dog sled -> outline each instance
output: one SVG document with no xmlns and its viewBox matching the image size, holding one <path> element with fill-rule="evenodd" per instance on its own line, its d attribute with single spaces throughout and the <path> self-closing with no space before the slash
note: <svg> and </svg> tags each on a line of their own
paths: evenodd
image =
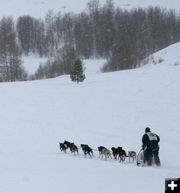
<svg viewBox="0 0 180 193">
<path fill-rule="evenodd" d="M 137 155 L 137 160 L 136 158 L 137 162 L 137 166 L 144 166 L 144 151 L 142 148 Z"/>
</svg>

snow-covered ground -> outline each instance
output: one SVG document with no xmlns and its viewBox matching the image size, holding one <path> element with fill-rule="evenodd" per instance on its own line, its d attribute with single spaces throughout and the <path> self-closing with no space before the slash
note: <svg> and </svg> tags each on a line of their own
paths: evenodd
<svg viewBox="0 0 180 193">
<path fill-rule="evenodd" d="M 23 56 L 22 59 L 22 64 L 25 68 L 29 74 L 34 74 L 41 63 L 41 65 L 44 65 L 48 58 L 42 57 L 41 58 L 32 54 L 32 55 L 27 56 Z M 101 68 L 106 62 L 106 60 L 100 59 L 85 59 L 84 61 L 83 59 L 83 64 L 86 71 L 88 71 L 88 75 L 96 73 L 100 73 L 101 72 Z"/>
<path fill-rule="evenodd" d="M 81 11 L 85 11 L 87 8 L 87 4 L 90 0 L 78 0 L 78 4 L 76 0 L 31 0 L 27 2 L 27 0 L 0 0 L 0 17 L 7 16 L 11 16 L 14 18 L 16 18 L 23 15 L 27 15 L 28 14 L 37 18 L 45 16 L 48 10 L 52 10 L 56 13 L 60 11 L 63 13 L 65 12 L 69 12 L 80 13 Z M 171 8 L 176 10 L 180 10 L 180 5 L 179 0 L 127 0 L 114 0 L 114 5 L 117 6 L 121 7 L 123 9 L 131 9 L 135 7 L 141 7 L 145 8 L 151 5 L 154 6 L 159 6 L 163 8 Z M 99 0 L 101 6 L 102 5 L 107 1 L 105 0 Z"/>
<path fill-rule="evenodd" d="M 173 66 L 180 65 L 180 56 L 179 51 L 180 47 L 180 43 L 176 43 L 174 44 L 173 44 L 153 54 L 149 57 L 149 65 L 146 65 L 146 67 L 149 67 L 150 65 L 154 65 L 158 64 L 159 67 L 166 66 L 166 65 L 171 66 Z"/>
<path fill-rule="evenodd" d="M 179 88 L 180 82 L 180 64 L 174 66 L 174 58 L 177 59 L 178 55 L 174 57 L 173 53 L 178 54 L 179 44 L 175 44 L 155 54 L 154 59 L 163 58 L 164 62 L 154 65 L 151 61 L 147 66 L 133 70 L 128 70 L 103 74 L 99 73 L 96 64 L 101 67 L 100 60 L 85 61 L 86 67 L 86 78 L 84 82 L 79 84 L 73 83 L 68 76 L 63 76 L 53 79 L 35 81 L 8 83 L 0 83 L 0 117 L 1 121 L 0 128 L 0 192 L 5 193 L 91 193 L 163 193 L 165 188 L 165 178 L 170 177 L 179 177 L 180 173 L 180 165 L 179 160 L 180 150 L 179 146 L 180 122 L 179 116 L 180 112 L 180 92 Z M 66 154 L 60 152 L 58 143 L 67 140 L 72 141 L 79 146 L 82 143 L 87 143 L 95 150 L 99 145 L 103 145 L 110 149 L 112 146 L 122 146 L 126 151 L 131 150 L 139 151 L 141 146 L 141 140 L 144 130 L 148 126 L 161 137 L 160 147 L 160 155 L 162 166 L 158 168 L 156 167 L 137 167 L 136 164 L 126 162 L 122 163 L 112 160 L 100 160 L 96 151 L 94 159 L 86 158 L 85 159 L 80 149 L 79 156 L 75 156 L 69 152 Z"/>
<path fill-rule="evenodd" d="M 44 65 L 47 60 L 47 58 L 43 57 L 36 56 L 33 54 L 32 54 L 28 56 L 23 56 L 22 59 L 22 64 L 25 68 L 29 75 L 31 75 L 35 73 L 38 68 L 40 64 L 43 65 Z"/>
<path fill-rule="evenodd" d="M 180 142 L 178 137 L 180 133 L 180 121 L 179 117 L 180 111 L 180 92 L 179 88 L 180 78 L 180 43 L 177 43 L 156 53 L 151 57 L 147 65 L 138 69 L 103 74 L 99 73 L 100 67 L 104 64 L 105 60 L 85 60 L 86 72 L 86 78 L 84 82 L 79 84 L 73 83 L 68 76 L 63 76 L 53 79 L 23 82 L 5 83 L 0 83 L 0 133 L 0 193 L 116 193 L 163 193 L 165 186 L 165 177 L 180 177 L 180 165 L 178 160 L 180 153 Z M 82 143 L 87 143 L 95 150 L 99 145 L 103 145 L 110 149 L 113 146 L 122 146 L 126 151 L 131 150 L 139 151 L 141 146 L 141 138 L 147 125 L 161 137 L 160 148 L 161 167 L 137 167 L 136 165 L 127 161 L 123 164 L 113 160 L 99 160 L 97 150 L 93 159 L 85 158 L 80 149 L 79 156 L 75 156 L 69 152 L 65 154 L 60 152 L 58 143 L 67 140 L 72 141 L 79 146 Z M 0 0 L 0 17 L 9 16 L 16 17 L 27 14 L 37 17 L 44 17 L 48 10 L 67 12 L 71 11 L 77 13 L 85 10 L 88 0 L 62 0 L 33 0 L 29 1 L 23 0 Z M 115 5 L 128 9 L 135 7 L 146 7 L 150 5 L 179 10 L 180 6 L 179 0 L 114 0 Z M 29 73 L 33 73 L 41 62 L 45 62 L 44 58 L 40 59 L 33 56 L 23 58 L 24 64 Z M 101 6 L 106 0 L 100 0 Z"/>
</svg>

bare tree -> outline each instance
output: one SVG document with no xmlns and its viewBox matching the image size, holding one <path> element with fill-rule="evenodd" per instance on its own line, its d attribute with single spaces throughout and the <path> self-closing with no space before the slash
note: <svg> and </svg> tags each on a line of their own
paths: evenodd
<svg viewBox="0 0 180 193">
<path fill-rule="evenodd" d="M 21 57 L 21 53 L 16 41 L 16 32 L 15 32 L 13 19 L 9 17 L 5 18 L 3 18 L 0 22 L 0 63 L 1 69 L 0 67 L 1 77 L 1 81 L 12 81 L 21 80 L 23 72 L 25 75 L 25 72 L 22 66 L 21 67 L 22 62 Z"/>
</svg>

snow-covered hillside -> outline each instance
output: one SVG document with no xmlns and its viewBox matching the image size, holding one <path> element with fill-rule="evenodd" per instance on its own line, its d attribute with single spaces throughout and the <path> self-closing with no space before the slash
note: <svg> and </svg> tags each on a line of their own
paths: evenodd
<svg viewBox="0 0 180 193">
<path fill-rule="evenodd" d="M 44 17 L 46 14 L 48 10 L 53 10 L 55 13 L 61 11 L 62 13 L 66 12 L 70 12 L 79 13 L 82 11 L 86 10 L 88 1 L 90 0 L 78 0 L 78 4 L 76 0 L 32 0 L 27 2 L 27 0 L 0 0 L 0 17 L 7 16 L 11 16 L 15 18 L 19 16 L 26 15 L 28 14 L 35 17 Z M 151 5 L 154 6 L 159 6 L 163 8 L 171 8 L 176 10 L 180 10 L 180 5 L 179 0 L 173 0 L 169 1 L 165 0 L 114 0 L 114 2 L 115 6 L 119 6 L 123 9 L 131 9 L 135 7 L 147 7 Z M 107 0 L 100 0 L 100 5 L 103 5 L 106 1 Z"/>
<path fill-rule="evenodd" d="M 168 47 L 161 50 L 155 53 L 149 57 L 149 65 L 147 66 L 154 65 L 158 64 L 159 67 L 166 66 L 166 65 L 171 66 L 173 66 L 180 65 L 180 56 L 179 52 L 180 48 L 180 43 L 175 43 L 175 44 L 168 46 Z"/>
<path fill-rule="evenodd" d="M 150 58 L 147 65 L 137 69 L 100 74 L 100 67 L 104 64 L 105 60 L 85 60 L 86 72 L 86 78 L 84 82 L 79 84 L 73 83 L 67 75 L 52 79 L 33 81 L 9 83 L 0 83 L 0 162 L 0 193 L 116 193 L 164 193 L 165 178 L 172 177 L 179 177 L 180 171 L 180 165 L 178 160 L 180 153 L 180 142 L 178 137 L 180 133 L 180 121 L 179 117 L 180 111 L 180 92 L 179 88 L 180 82 L 180 42 L 153 54 Z M 141 147 L 141 139 L 147 126 L 160 136 L 160 151 L 161 167 L 137 167 L 135 163 L 129 163 L 128 158 L 124 164 L 110 159 L 106 161 L 98 158 L 98 152 L 94 150 L 95 156 L 92 160 L 88 157 L 84 158 L 83 153 L 79 149 L 79 155 L 75 156 L 69 152 L 65 154 L 59 150 L 59 143 L 65 140 L 72 141 L 79 146 L 84 142 L 96 150 L 98 146 L 102 145 L 108 148 L 122 146 L 126 151 L 133 150 L 138 153 Z M 20 16 L 29 14 L 37 18 L 45 16 L 48 10 L 67 12 L 71 11 L 77 13 L 85 10 L 88 0 L 30 0 L 15 0 L 11 1 L 0 0 L 0 19 L 4 16 L 11 16 L 15 19 Z M 114 0 L 114 4 L 124 9 L 130 9 L 136 7 L 159 6 L 165 8 L 172 8 L 179 11 L 180 7 L 179 0 L 132 0 Z M 47 59 L 29 56 L 23 58 L 24 65 L 30 74 L 36 70 L 40 62 L 44 62 Z M 100 0 L 100 5 L 104 4 L 106 0 Z"/>
<path fill-rule="evenodd" d="M 86 76 L 86 80 L 80 84 L 73 83 L 68 76 L 63 76 L 53 79 L 37 81 L 6 83 L 0 83 L 0 113 L 1 123 L 0 130 L 1 134 L 0 143 L 0 192 L 5 193 L 56 193 L 60 192 L 65 193 L 117 193 L 121 192 L 126 193 L 164 193 L 164 182 L 166 177 L 179 177 L 180 167 L 178 159 L 180 142 L 178 137 L 180 133 L 179 127 L 180 123 L 179 115 L 180 113 L 180 92 L 179 88 L 180 82 L 180 65 L 169 65 L 170 60 L 174 61 L 174 57 L 170 51 L 173 47 L 180 46 L 177 44 L 166 49 L 166 54 L 163 56 L 164 51 L 154 54 L 154 58 L 164 58 L 164 63 L 153 65 L 150 64 L 145 67 L 137 69 L 104 74 L 96 73 L 98 69 L 93 69 L 94 63 L 96 62 L 100 65 L 99 61 L 84 61 L 87 65 Z M 84 158 L 81 149 L 78 156 L 75 156 L 69 152 L 66 154 L 60 152 L 58 143 L 67 140 L 72 141 L 79 146 L 82 143 L 87 143 L 95 150 L 100 144 L 110 148 L 113 146 L 122 146 L 126 151 L 131 150 L 139 151 L 141 146 L 141 138 L 147 125 L 161 137 L 160 148 L 161 167 L 137 167 L 136 164 L 128 163 L 128 160 L 123 164 L 113 160 L 100 160 L 96 151 L 94 159 Z M 167 63 L 165 56 L 168 57 Z"/>
</svg>

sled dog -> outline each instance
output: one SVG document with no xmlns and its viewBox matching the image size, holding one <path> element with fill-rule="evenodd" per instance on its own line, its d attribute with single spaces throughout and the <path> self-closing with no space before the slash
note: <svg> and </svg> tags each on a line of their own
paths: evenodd
<svg viewBox="0 0 180 193">
<path fill-rule="evenodd" d="M 129 162 L 130 162 L 132 157 L 132 161 L 133 163 L 136 159 L 136 152 L 134 151 L 128 151 Z"/>
</svg>

